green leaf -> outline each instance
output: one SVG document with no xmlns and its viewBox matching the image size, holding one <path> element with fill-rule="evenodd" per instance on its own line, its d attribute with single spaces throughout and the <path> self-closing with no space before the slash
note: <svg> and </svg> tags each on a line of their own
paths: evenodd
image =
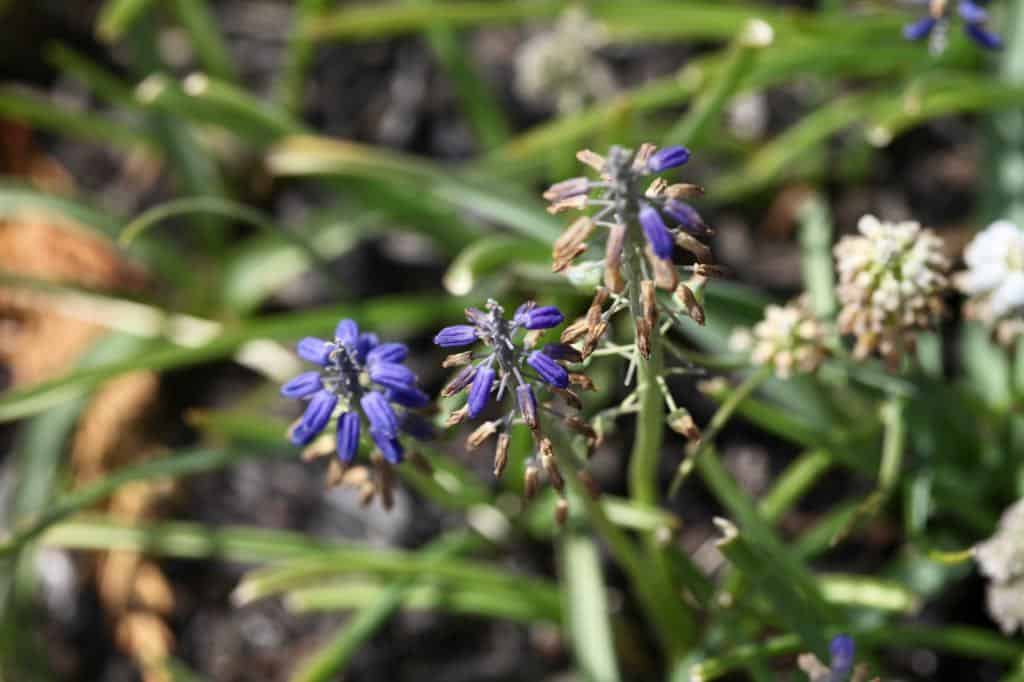
<svg viewBox="0 0 1024 682">
<path fill-rule="evenodd" d="M 182 24 L 188 33 L 192 47 L 206 70 L 217 78 L 229 81 L 237 81 L 237 72 L 219 29 L 205 0 L 174 0 L 174 8 Z"/>
<path fill-rule="evenodd" d="M 562 573 L 562 582 L 568 618 L 568 628 L 572 641 L 577 665 L 584 679 L 593 682 L 615 682 L 620 679 L 610 621 L 609 608 L 599 555 L 592 539 L 581 529 L 569 529 L 563 535 L 560 542 Z"/>
<path fill-rule="evenodd" d="M 99 38 L 106 42 L 113 42 L 117 40 L 147 11 L 153 0 L 107 0 L 98 12 L 96 24 L 96 32 Z"/>
<path fill-rule="evenodd" d="M 466 304 L 458 298 L 425 295 L 413 296 L 380 297 L 364 303 L 354 303 L 308 311 L 257 318 L 226 327 L 220 335 L 196 347 L 181 348 L 163 344 L 148 352 L 121 361 L 74 371 L 61 377 L 0 395 L 0 423 L 35 414 L 76 396 L 83 390 L 103 380 L 137 369 L 165 370 L 208 362 L 231 356 L 250 341 L 261 339 L 292 340 L 306 334 L 329 334 L 341 317 L 352 317 L 367 327 L 388 335 L 417 331 L 426 327 L 435 327 L 443 320 L 457 317 Z"/>
<path fill-rule="evenodd" d="M 450 173 L 425 160 L 351 142 L 309 136 L 287 137 L 270 152 L 267 161 L 270 171 L 279 176 L 302 176 L 339 175 L 399 184 L 423 194 L 428 194 L 456 208 L 471 212 L 549 245 L 560 233 L 560 223 L 540 209 L 536 201 L 512 194 L 498 183 Z"/>
</svg>

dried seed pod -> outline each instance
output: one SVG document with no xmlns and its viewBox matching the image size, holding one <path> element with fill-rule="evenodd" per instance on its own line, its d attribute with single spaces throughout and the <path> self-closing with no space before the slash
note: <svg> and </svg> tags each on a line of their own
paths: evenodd
<svg viewBox="0 0 1024 682">
<path fill-rule="evenodd" d="M 465 351 L 455 354 L 448 355 L 442 363 L 442 368 L 447 368 L 466 365 L 468 363 L 472 360 L 473 351 Z"/>
<path fill-rule="evenodd" d="M 674 289 L 678 283 L 679 277 L 676 267 L 671 261 L 657 258 L 650 246 L 645 247 L 645 255 L 654 275 L 654 281 L 657 287 L 663 290 L 670 291 Z"/>
<path fill-rule="evenodd" d="M 532 499 L 536 494 L 539 484 L 539 478 L 540 470 L 532 463 L 528 463 L 525 468 L 524 473 L 524 496 L 528 499 Z"/>
<path fill-rule="evenodd" d="M 600 486 L 590 473 L 582 468 L 577 474 L 577 478 L 588 494 L 591 498 L 596 500 L 600 498 L 602 493 Z"/>
<path fill-rule="evenodd" d="M 577 152 L 576 156 L 577 160 L 599 172 L 603 171 L 607 162 L 604 157 L 590 150 L 585 149 Z"/>
<path fill-rule="evenodd" d="M 564 423 L 572 430 L 591 439 L 596 439 L 597 435 L 596 431 L 583 419 L 575 415 L 571 415 L 564 418 Z"/>
<path fill-rule="evenodd" d="M 497 432 L 497 422 L 493 421 L 486 421 L 481 424 L 467 437 L 466 444 L 466 449 L 471 451 L 476 449 Z"/>
<path fill-rule="evenodd" d="M 657 198 L 663 194 L 668 187 L 668 183 L 661 177 L 657 178 L 650 184 L 645 192 L 645 196 L 652 199 Z"/>
<path fill-rule="evenodd" d="M 569 378 L 570 384 L 577 386 L 584 391 L 595 391 L 596 388 L 593 382 L 587 375 L 580 373 L 570 373 Z"/>
<path fill-rule="evenodd" d="M 685 284 L 680 284 L 674 292 L 674 296 L 678 302 L 682 305 L 688 316 L 692 318 L 698 325 L 704 325 L 705 321 L 705 316 L 703 308 L 697 300 L 692 290 Z"/>
<path fill-rule="evenodd" d="M 658 317 L 656 302 L 656 294 L 654 282 L 650 280 L 643 280 L 641 283 L 641 297 L 642 315 L 647 326 L 651 329 L 655 328 L 657 323 Z"/>
<path fill-rule="evenodd" d="M 569 506 L 566 499 L 561 497 L 557 500 L 554 512 L 554 518 L 556 523 L 559 527 L 563 527 L 567 522 L 569 510 Z"/>
<path fill-rule="evenodd" d="M 528 331 L 524 336 L 523 343 L 524 348 L 528 348 L 531 349 L 535 347 L 539 341 L 540 337 L 547 331 L 543 329 Z"/>
<path fill-rule="evenodd" d="M 324 485 L 328 488 L 338 487 L 343 483 L 345 474 L 348 467 L 336 458 L 329 462 Z"/>
<path fill-rule="evenodd" d="M 581 317 L 566 327 L 563 331 L 560 337 L 560 341 L 567 344 L 572 343 L 580 339 L 587 333 L 589 327 L 586 317 Z"/>
<path fill-rule="evenodd" d="M 674 238 L 677 245 L 693 254 L 699 263 L 710 265 L 712 261 L 711 249 L 706 245 L 693 236 L 680 230 L 675 234 Z"/>
<path fill-rule="evenodd" d="M 555 242 L 553 246 L 553 259 L 556 260 L 563 258 L 566 253 L 576 251 L 580 245 L 584 244 L 593 232 L 595 228 L 594 222 L 588 216 L 583 216 L 574 221 L 562 234 Z"/>
<path fill-rule="evenodd" d="M 467 365 L 455 375 L 455 376 L 443 389 L 441 395 L 446 398 L 455 395 L 464 389 L 471 383 L 475 376 L 477 369 L 471 365 Z"/>
<path fill-rule="evenodd" d="M 587 192 L 589 186 L 589 182 L 587 178 L 581 176 L 558 182 L 550 186 L 542 195 L 545 200 L 552 201 L 556 201 L 564 198 L 578 195 Z"/>
<path fill-rule="evenodd" d="M 621 272 L 621 258 L 624 246 L 627 226 L 618 224 L 609 229 L 606 242 L 605 255 L 604 282 L 607 289 L 620 293 L 624 287 L 624 282 Z"/>
<path fill-rule="evenodd" d="M 589 328 L 581 350 L 581 354 L 584 359 L 590 356 L 596 348 L 600 340 L 608 329 L 608 323 L 604 320 L 600 320 L 597 324 Z"/>
<path fill-rule="evenodd" d="M 670 198 L 677 199 L 695 198 L 704 195 L 704 188 L 698 185 L 685 183 L 677 183 L 665 187 L 664 194 Z"/>
<path fill-rule="evenodd" d="M 667 419 L 667 423 L 672 430 L 682 435 L 688 440 L 692 442 L 699 442 L 701 439 L 701 432 L 690 414 L 687 410 L 681 408 L 672 412 Z"/>
<path fill-rule="evenodd" d="M 452 412 L 446 419 L 445 423 L 446 427 L 450 427 L 462 423 L 466 418 L 468 414 L 468 406 L 464 406 Z"/>
<path fill-rule="evenodd" d="M 497 479 L 501 477 L 508 463 L 508 455 L 510 443 L 510 435 L 504 432 L 498 435 L 493 464 L 494 466 L 494 475 Z"/>
<path fill-rule="evenodd" d="M 657 149 L 657 146 L 651 143 L 644 142 L 640 145 L 634 157 L 632 167 L 635 172 L 641 172 L 645 170 L 650 159 Z"/>
<path fill-rule="evenodd" d="M 554 202 L 547 207 L 547 212 L 551 214 L 558 214 L 570 210 L 580 210 L 586 206 L 588 198 L 585 194 L 572 197 L 565 198 Z"/>
<path fill-rule="evenodd" d="M 636 337 L 635 335 L 636 346 L 639 352 L 644 359 L 649 359 L 651 351 L 650 344 L 651 328 L 647 321 L 643 318 L 635 319 Z"/>
</svg>

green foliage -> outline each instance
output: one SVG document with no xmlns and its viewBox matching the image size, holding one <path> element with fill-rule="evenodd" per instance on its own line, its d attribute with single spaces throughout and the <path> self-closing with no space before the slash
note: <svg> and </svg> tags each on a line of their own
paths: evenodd
<svg viewBox="0 0 1024 682">
<path fill-rule="evenodd" d="M 30 564 L 40 545 L 83 550 L 128 550 L 181 559 L 251 564 L 234 594 L 237 603 L 280 597 L 294 613 L 352 613 L 329 640 L 294 667 L 294 682 L 336 679 L 360 648 L 402 610 L 432 610 L 562 629 L 581 679 L 717 679 L 733 674 L 771 680 L 794 653 L 812 651 L 825 660 L 830 636 L 852 632 L 872 670 L 886 679 L 887 651 L 925 647 L 995 664 L 1020 680 L 1024 647 L 991 629 L 916 618 L 930 602 L 962 588 L 967 548 L 990 535 L 1003 508 L 1024 491 L 1024 422 L 1018 413 L 1024 392 L 1024 343 L 1013 354 L 993 344 L 988 330 L 972 322 L 924 340 L 912 368 L 899 372 L 850 356 L 839 343 L 815 375 L 784 382 L 727 350 L 731 331 L 758 321 L 773 298 L 744 284 L 713 280 L 701 293 L 708 323 L 675 320 L 648 360 L 636 362 L 637 390 L 629 415 L 628 494 L 592 499 L 574 474 L 585 459 L 580 437 L 556 444 L 573 509 L 563 529 L 551 520 L 556 496 L 542 493 L 523 510 L 507 503 L 520 481 L 483 482 L 440 441 L 421 450 L 432 471 L 403 466 L 402 483 L 446 512 L 457 527 L 417 551 L 325 542 L 295 532 L 172 521 L 129 526 L 89 510 L 129 483 L 194 476 L 257 460 L 297 456 L 285 441 L 286 422 L 268 415 L 264 399 L 295 363 L 281 345 L 307 335 L 328 335 L 342 316 L 394 338 L 425 338 L 489 296 L 512 300 L 540 294 L 575 312 L 585 310 L 589 292 L 550 272 L 550 249 L 565 223 L 544 211 L 538 190 L 577 148 L 650 141 L 692 145 L 708 163 L 706 206 L 753 213 L 794 184 L 803 184 L 795 211 L 804 287 L 818 316 L 834 320 L 837 306 L 831 245 L 840 229 L 828 200 L 830 184 L 865 180 L 873 155 L 915 129 L 949 117 L 993 121 L 992 185 L 982 203 L 987 218 L 1020 212 L 1021 106 L 1024 102 L 1024 1 L 1011 0 L 1003 14 L 1017 19 L 1000 73 L 957 38 L 940 58 L 898 37 L 905 16 L 887 8 L 862 13 L 828 1 L 820 11 L 785 9 L 768 2 L 593 1 L 585 6 L 616 44 L 699 44 L 708 46 L 674 74 L 625 86 L 617 97 L 519 129 L 498 87 L 474 61 L 471 32 L 487 27 L 544 26 L 571 4 L 560 0 L 451 1 L 428 0 L 367 4 L 298 0 L 270 99 L 248 89 L 210 1 L 107 0 L 98 13 L 94 33 L 127 57 L 130 69 L 118 74 L 63 44 L 48 47 L 48 61 L 101 104 L 83 111 L 12 85 L 0 85 L 0 116 L 56 136 L 139 158 L 167 172 L 174 193 L 128 216 L 98 208 L 99 197 L 50 195 L 10 177 L 0 181 L 0 218 L 38 212 L 64 217 L 150 270 L 162 285 L 134 294 L 100 294 L 3 275 L 3 285 L 88 304 L 93 321 L 111 331 L 79 364 L 54 378 L 0 394 L 0 422 L 23 421 L 17 447 L 18 489 L 0 551 L 0 651 L 6 680 L 46 680 L 40 641 L 18 627 L 39 599 Z M 327 44 L 423 38 L 476 141 L 477 157 L 449 163 L 322 134 L 303 117 L 313 57 Z M 261 383 L 234 404 L 189 414 L 198 443 L 72 489 L 67 484 L 69 437 L 90 394 L 105 381 L 132 371 L 204 369 L 216 362 L 237 362 L 256 372 Z M 401 233 L 444 260 L 444 276 L 429 290 L 359 297 L 339 273 L 336 260 Z M 665 428 L 664 383 L 682 360 L 726 377 L 701 388 L 716 407 L 699 443 L 684 449 Z M 740 420 L 796 455 L 756 499 L 719 458 L 716 440 Z M 806 113 L 769 139 L 740 141 L 727 130 L 724 114 L 737 97 L 796 84 L 804 89 Z M 665 507 L 700 486 L 720 512 L 722 571 L 708 576 L 677 539 L 687 522 Z M 845 546 L 873 523 L 898 536 L 886 557 L 835 572 Z M 849 482 L 848 493 L 795 530 L 782 521 L 831 478 Z M 163 62 L 155 37 L 166 25 L 178 28 L 194 53 L 196 71 L 185 77 Z M 506 558 L 522 540 L 551 545 L 558 558 L 549 576 L 512 568 Z M 280 311 L 288 286 L 311 274 L 330 282 L 330 304 Z M 316 192 L 326 205 L 299 218 L 277 210 L 267 196 L 285 186 Z M 588 413 L 614 409 L 621 376 L 594 363 L 608 380 L 587 402 Z M 199 679 L 180 661 L 168 660 L 171 679 Z M 252 360 L 252 349 L 269 349 L 272 361 Z"/>
</svg>

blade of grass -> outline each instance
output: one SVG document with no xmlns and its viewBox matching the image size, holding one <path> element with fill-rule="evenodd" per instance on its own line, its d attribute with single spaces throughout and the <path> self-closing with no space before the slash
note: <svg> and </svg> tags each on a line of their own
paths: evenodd
<svg viewBox="0 0 1024 682">
<path fill-rule="evenodd" d="M 734 40 L 714 80 L 705 83 L 704 91 L 696 98 L 689 111 L 671 130 L 665 138 L 667 144 L 678 144 L 700 147 L 706 132 L 720 114 L 754 67 L 757 59 L 763 49 L 771 45 L 774 38 L 772 27 L 760 19 L 752 19 L 745 24 Z"/>
<path fill-rule="evenodd" d="M 38 511 L 32 519 L 24 520 L 14 531 L 13 535 L 0 544 L 0 556 L 10 554 L 45 531 L 49 527 L 74 514 L 107 498 L 127 483 L 164 478 L 179 478 L 218 470 L 252 457 L 280 457 L 292 455 L 286 450 L 270 452 L 249 449 L 242 451 L 201 450 L 185 451 L 150 460 L 138 465 L 122 468 L 94 482 L 65 494 L 48 509 Z"/>
<path fill-rule="evenodd" d="M 559 544 L 562 572 L 561 582 L 565 603 L 568 630 L 572 640 L 576 663 L 584 679 L 594 682 L 617 682 L 620 678 L 616 657 L 608 604 L 600 560 L 595 544 L 580 522 L 581 511 L 575 511 L 568 527 L 559 540 Z M 579 509 L 580 505 L 577 499 L 574 508 Z"/>
<path fill-rule="evenodd" d="M 190 42 L 205 70 L 219 79 L 234 82 L 238 79 L 237 71 L 217 24 L 205 0 L 173 0 L 174 8 L 180 22 L 189 34 Z"/>
<path fill-rule="evenodd" d="M 335 636 L 328 644 L 302 663 L 289 679 L 293 682 L 327 682 L 336 678 L 356 652 L 399 608 L 417 581 L 416 577 L 411 576 L 399 580 L 386 589 L 377 602 L 359 611 Z M 430 562 L 439 562 L 472 549 L 479 544 L 479 538 L 461 533 L 438 539 L 418 555 Z"/>
<path fill-rule="evenodd" d="M 230 356 L 250 342 L 265 339 L 281 341 L 294 339 L 301 333 L 328 335 L 341 317 L 350 317 L 385 334 L 398 334 L 437 325 L 439 320 L 457 317 L 466 304 L 461 299 L 431 295 L 382 297 L 363 303 L 353 303 L 308 311 L 262 317 L 226 327 L 223 333 L 195 348 L 159 347 L 138 356 L 92 368 L 84 368 L 34 386 L 9 391 L 0 396 L 0 423 L 31 415 L 78 395 L 81 390 L 103 380 L 137 369 L 164 370 L 218 360 Z"/>
<path fill-rule="evenodd" d="M 154 0 L 106 0 L 97 14 L 96 29 L 97 36 L 105 42 L 114 42 L 123 36 L 148 9 Z"/>
<path fill-rule="evenodd" d="M 476 135 L 478 143 L 485 150 L 493 149 L 508 140 L 509 134 L 509 125 L 493 92 L 474 66 L 474 61 L 463 47 L 459 37 L 450 25 L 442 18 L 430 24 L 426 31 L 426 36 L 432 50 L 454 86 L 460 105 Z M 432 5 L 435 0 L 406 0 L 411 4 Z"/>
<path fill-rule="evenodd" d="M 501 224 L 546 244 L 551 244 L 560 232 L 559 222 L 540 209 L 535 200 L 498 191 L 497 186 L 447 172 L 425 160 L 382 149 L 345 141 L 314 137 L 287 137 L 270 152 L 267 162 L 272 174 L 283 176 L 334 175 L 349 176 L 405 185 L 420 194 L 428 193 L 443 202 Z"/>
<path fill-rule="evenodd" d="M 281 69 L 275 82 L 273 100 L 284 109 L 294 114 L 300 112 L 303 106 L 305 78 L 314 54 L 316 46 L 310 34 L 310 28 L 327 10 L 333 3 L 329 0 L 298 0 L 294 5 L 292 22 Z"/>
<path fill-rule="evenodd" d="M 424 583 L 410 589 L 402 605 L 404 609 L 444 612 L 461 615 L 473 615 L 530 624 L 541 622 L 561 624 L 560 591 L 552 584 L 545 600 L 535 599 L 527 602 L 518 591 L 501 591 L 490 585 L 485 588 L 449 583 Z M 296 589 L 286 595 L 285 604 L 289 610 L 297 613 L 342 611 L 367 607 L 382 597 L 389 586 L 376 581 L 354 579 L 335 584 Z"/>
<path fill-rule="evenodd" d="M 136 106 L 130 85 L 121 78 L 77 51 L 61 43 L 54 43 L 46 49 L 46 59 L 63 74 L 71 76 L 76 79 L 93 93 L 110 103 L 131 109 Z"/>
<path fill-rule="evenodd" d="M 158 146 L 151 135 L 130 123 L 111 121 L 93 112 L 85 111 L 70 111 L 42 96 L 14 86 L 0 86 L 0 116 L 17 121 L 33 127 L 95 143 L 107 144 L 122 150 L 134 150 L 140 147 L 154 152 Z"/>
</svg>

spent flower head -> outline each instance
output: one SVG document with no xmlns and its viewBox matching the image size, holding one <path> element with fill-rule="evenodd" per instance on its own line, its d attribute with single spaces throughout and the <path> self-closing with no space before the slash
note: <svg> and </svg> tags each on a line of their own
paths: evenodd
<svg viewBox="0 0 1024 682">
<path fill-rule="evenodd" d="M 538 402 L 538 395 L 558 394 L 570 406 L 579 408 L 579 398 L 569 387 L 573 384 L 587 388 L 591 385 L 584 375 L 570 372 L 565 365 L 581 361 L 580 352 L 565 343 L 550 343 L 539 349 L 534 348 L 540 333 L 562 324 L 563 316 L 555 306 L 539 306 L 530 301 L 519 306 L 510 319 L 505 317 L 504 309 L 495 301 L 489 299 L 483 311 L 472 307 L 466 310 L 467 324 L 444 327 L 435 337 L 434 342 L 441 347 L 450 348 L 477 347 L 448 356 L 444 366 L 463 366 L 441 393 L 446 398 L 466 391 L 467 403 L 450 417 L 449 425 L 480 416 L 491 401 L 501 406 L 507 396 L 514 395 L 500 417 L 485 422 L 468 437 L 467 444 L 473 450 L 494 435 L 498 437 L 494 464 L 495 476 L 501 476 L 507 462 L 510 426 L 520 421 L 530 428 L 538 444 L 540 463 L 553 487 L 562 492 L 562 479 L 555 461 L 551 441 L 543 435 L 540 414 L 542 408 L 556 414 L 550 406 Z M 536 487 L 540 470 L 532 459 L 527 465 L 526 478 L 527 491 L 532 492 Z M 583 421 L 573 416 L 562 417 L 568 426 L 589 435 L 593 433 Z"/>
<path fill-rule="evenodd" d="M 578 111 L 590 102 L 611 96 L 615 91 L 615 80 L 610 68 L 600 56 L 598 51 L 607 44 L 608 32 L 603 25 L 593 21 L 581 6 L 567 8 L 552 29 L 539 32 L 522 44 L 515 58 L 515 83 L 517 91 L 528 101 L 546 107 L 553 105 L 562 114 Z"/>
<path fill-rule="evenodd" d="M 828 337 L 828 326 L 816 318 L 808 306 L 805 298 L 801 297 L 782 306 L 770 305 L 765 308 L 765 317 L 750 329 L 745 328 L 737 330 L 730 339 L 730 345 L 733 350 L 749 353 L 752 364 L 773 367 L 775 374 L 782 379 L 789 378 L 794 372 L 810 373 L 815 371 L 827 355 L 826 341 Z"/>
<path fill-rule="evenodd" d="M 943 253 L 942 240 L 930 230 L 922 229 L 917 222 L 883 222 L 867 214 L 858 223 L 859 235 L 849 235 L 842 238 L 834 249 L 839 277 L 838 295 L 842 308 L 839 315 L 839 331 L 856 336 L 855 356 L 863 358 L 876 350 L 893 366 L 906 350 L 913 347 L 917 331 L 936 325 L 944 310 L 942 297 L 948 286 L 946 274 L 949 264 Z"/>
<path fill-rule="evenodd" d="M 594 209 L 593 214 L 575 220 L 555 243 L 553 250 L 553 271 L 566 271 L 578 258 L 591 251 L 590 241 L 603 257 L 604 288 L 597 295 L 601 306 L 610 299 L 612 308 L 600 321 L 591 319 L 590 326 L 603 322 L 602 334 L 610 314 L 627 307 L 636 322 L 638 347 L 643 355 L 654 323 L 653 316 L 658 306 L 654 298 L 656 288 L 675 291 L 673 315 L 681 312 L 703 323 L 703 311 L 694 294 L 694 282 L 680 284 L 679 271 L 684 270 L 701 282 L 714 271 L 710 250 L 701 240 L 713 233 L 688 200 L 701 195 L 704 191 L 697 185 L 682 183 L 670 184 L 658 175 L 687 163 L 691 153 L 683 146 L 670 146 L 659 149 L 649 143 L 634 151 L 614 145 L 605 157 L 585 149 L 578 153 L 577 158 L 600 174 L 596 180 L 581 175 L 552 185 L 543 195 L 551 204 L 548 211 L 556 213 L 572 209 Z M 677 247 L 690 252 L 696 262 L 680 269 L 672 260 Z"/>
<path fill-rule="evenodd" d="M 418 388 L 415 374 L 404 364 L 408 349 L 401 343 L 381 343 L 375 333 L 361 333 L 356 323 L 348 318 L 338 322 L 333 340 L 305 337 L 297 345 L 298 356 L 316 365 L 318 369 L 302 373 L 282 386 L 281 393 L 286 398 L 309 400 L 305 412 L 290 431 L 290 440 L 297 445 L 308 446 L 331 422 L 335 422 L 335 450 L 340 464 L 345 468 L 355 460 L 366 424 L 369 436 L 386 464 L 398 464 L 403 460 L 404 449 L 399 437 L 404 433 L 417 438 L 430 437 L 430 425 L 410 410 L 424 407 L 430 402 L 429 397 Z"/>
<path fill-rule="evenodd" d="M 1013 223 L 1005 220 L 995 222 L 977 234 L 964 250 L 964 258 L 967 270 L 954 274 L 954 284 L 970 298 L 964 308 L 966 317 L 980 320 L 995 329 L 1000 340 L 1006 342 L 1012 341 L 1021 331 L 1024 311 L 1024 232 Z"/>
<path fill-rule="evenodd" d="M 973 42 L 986 49 L 997 50 L 1002 48 L 1003 42 L 999 35 L 988 30 L 985 25 L 988 20 L 988 13 L 981 2 L 969 0 L 961 0 L 955 3 L 951 0 L 928 0 L 928 10 L 926 15 L 904 27 L 903 34 L 905 39 L 914 41 L 928 39 L 930 51 L 934 54 L 942 54 L 948 43 L 948 34 L 954 3 L 956 7 L 955 13 L 962 22 L 964 32 Z"/>
<path fill-rule="evenodd" d="M 987 604 L 990 615 L 1007 634 L 1024 628 L 1024 500 L 1019 500 L 1008 508 L 1001 517 L 997 531 L 992 537 L 976 546 L 975 557 L 981 571 L 990 581 L 987 590 Z"/>
</svg>

